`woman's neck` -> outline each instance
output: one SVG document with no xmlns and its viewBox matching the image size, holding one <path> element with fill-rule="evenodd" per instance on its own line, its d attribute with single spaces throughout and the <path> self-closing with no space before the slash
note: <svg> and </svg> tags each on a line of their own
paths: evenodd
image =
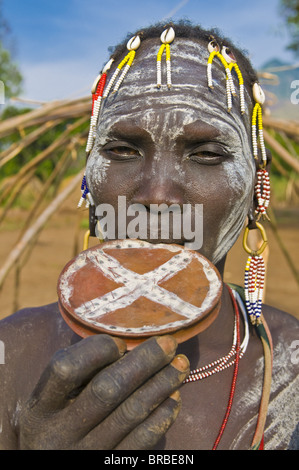
<svg viewBox="0 0 299 470">
<path fill-rule="evenodd" d="M 178 352 L 181 353 L 186 354 L 190 361 L 190 365 L 191 369 L 196 368 L 200 365 L 213 361 L 219 357 L 228 353 L 231 348 L 233 340 L 235 314 L 231 298 L 227 287 L 224 283 L 221 299 L 221 305 L 219 313 L 214 322 L 205 330 L 188 341 L 179 345 Z"/>
</svg>

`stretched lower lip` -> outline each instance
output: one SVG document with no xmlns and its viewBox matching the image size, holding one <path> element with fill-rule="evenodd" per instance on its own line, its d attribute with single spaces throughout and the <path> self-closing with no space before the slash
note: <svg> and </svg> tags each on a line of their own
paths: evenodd
<svg viewBox="0 0 299 470">
<path fill-rule="evenodd" d="M 183 246 L 188 242 L 180 240 L 158 239 L 149 239 L 151 238 L 146 239 L 140 238 L 141 241 L 144 241 L 153 244 L 173 244 Z M 130 239 L 130 237 L 127 237 L 127 239 Z"/>
</svg>

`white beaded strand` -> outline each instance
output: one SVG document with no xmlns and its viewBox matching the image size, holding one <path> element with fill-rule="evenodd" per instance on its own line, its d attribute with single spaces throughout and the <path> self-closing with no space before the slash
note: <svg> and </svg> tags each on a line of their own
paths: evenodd
<svg viewBox="0 0 299 470">
<path fill-rule="evenodd" d="M 245 99 L 244 88 L 244 84 L 240 84 L 240 105 L 241 113 L 244 114 L 246 109 L 245 104 Z"/>
<path fill-rule="evenodd" d="M 157 88 L 161 88 L 162 84 L 162 67 L 161 65 L 162 55 L 165 50 L 166 53 L 166 73 L 167 87 L 170 89 L 172 86 L 171 68 L 170 49 L 170 43 L 172 43 L 175 38 L 175 30 L 171 27 L 163 31 L 160 37 L 161 45 L 158 52 L 157 57 Z"/>
<path fill-rule="evenodd" d="M 188 378 L 183 382 L 185 383 L 194 382 L 209 377 L 230 367 L 235 363 L 235 360 L 230 360 L 235 356 L 236 352 L 237 336 L 236 319 L 235 317 L 234 326 L 233 344 L 230 351 L 227 355 L 220 358 L 206 365 L 191 371 Z M 233 291 L 233 293 L 237 301 L 241 311 L 244 321 L 244 338 L 240 347 L 240 353 L 239 355 L 240 359 L 244 356 L 249 342 L 249 327 L 247 314 L 240 296 L 237 292 Z"/>
<path fill-rule="evenodd" d="M 171 63 L 170 58 L 166 60 L 166 68 L 167 80 L 167 84 L 168 88 L 171 88 L 172 86 L 171 69 Z"/>
</svg>

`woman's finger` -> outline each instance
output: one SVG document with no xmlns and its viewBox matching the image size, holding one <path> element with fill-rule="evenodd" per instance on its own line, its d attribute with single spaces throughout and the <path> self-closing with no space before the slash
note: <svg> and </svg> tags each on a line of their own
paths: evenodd
<svg viewBox="0 0 299 470">
<path fill-rule="evenodd" d="M 175 339 L 169 336 L 153 337 L 138 346 L 120 359 L 104 369 L 95 376 L 74 401 L 62 412 L 64 425 L 73 431 L 73 435 L 78 441 L 84 438 L 91 430 L 97 426 L 127 398 L 151 377 L 166 365 L 170 363 L 175 354 L 177 343 Z"/>
<path fill-rule="evenodd" d="M 115 450 L 147 450 L 152 449 L 165 434 L 174 422 L 180 410 L 181 406 L 180 394 L 177 390 L 157 408 L 153 412 L 147 419 L 138 426 L 118 444 Z"/>
<path fill-rule="evenodd" d="M 175 391 L 178 389 L 189 374 L 189 361 L 185 356 L 181 355 L 175 357 L 173 361 L 152 377 L 125 400 L 96 428 L 87 435 L 83 442 L 84 448 L 97 448 L 99 440 L 99 436 L 104 436 L 104 440 L 102 440 L 102 448 L 107 449 L 112 449 L 128 435 L 133 430 L 149 417 L 149 415 Z M 151 425 L 154 425 L 152 420 Z"/>
<path fill-rule="evenodd" d="M 124 342 L 106 335 L 93 335 L 65 349 L 58 351 L 54 356 L 42 375 L 28 403 L 28 407 L 38 413 L 45 414 L 52 413 L 64 407 L 66 403 L 77 390 L 91 380 L 93 376 L 106 366 L 117 360 L 124 354 L 126 347 Z"/>
</svg>

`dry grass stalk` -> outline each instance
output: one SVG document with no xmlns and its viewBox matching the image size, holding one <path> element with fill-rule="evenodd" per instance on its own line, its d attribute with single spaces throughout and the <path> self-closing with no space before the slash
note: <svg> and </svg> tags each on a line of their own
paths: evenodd
<svg viewBox="0 0 299 470">
<path fill-rule="evenodd" d="M 83 176 L 83 171 L 74 176 L 65 189 L 58 194 L 57 196 L 47 207 L 33 224 L 24 234 L 22 238 L 10 252 L 0 271 L 0 288 L 1 288 L 6 277 L 9 272 L 15 265 L 27 247 L 31 244 L 32 239 L 36 239 L 37 236 L 54 213 L 56 213 L 59 208 L 63 203 L 78 186 L 81 181 Z"/>
</svg>

